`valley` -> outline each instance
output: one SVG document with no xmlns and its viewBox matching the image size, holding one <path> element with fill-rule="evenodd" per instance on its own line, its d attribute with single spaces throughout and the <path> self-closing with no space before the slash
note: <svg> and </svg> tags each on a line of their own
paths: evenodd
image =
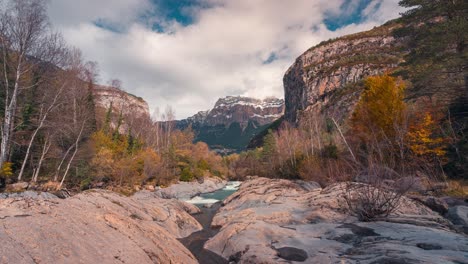
<svg viewBox="0 0 468 264">
<path fill-rule="evenodd" d="M 275 264 L 279 263 L 396 264 L 468 264 L 468 2 L 463 0 L 441 1 L 406 0 L 398 1 L 232 1 L 112 1 L 80 1 L 6 0 L 0 3 L 0 263 L 76 263 Z"/>
</svg>

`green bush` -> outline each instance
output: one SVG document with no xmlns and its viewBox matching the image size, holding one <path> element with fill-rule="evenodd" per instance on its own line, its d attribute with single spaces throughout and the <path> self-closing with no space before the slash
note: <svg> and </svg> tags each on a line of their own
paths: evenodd
<svg viewBox="0 0 468 264">
<path fill-rule="evenodd" d="M 193 180 L 194 178 L 194 176 L 192 172 L 189 167 L 185 167 L 182 171 L 180 177 L 180 181 L 187 182 L 189 182 Z"/>
<path fill-rule="evenodd" d="M 204 170 L 209 170 L 211 169 L 209 164 L 208 163 L 205 159 L 201 159 L 198 163 L 197 166 L 199 169 Z"/>
<path fill-rule="evenodd" d="M 337 146 L 333 144 L 328 144 L 330 145 L 325 146 L 323 150 L 322 151 L 322 155 L 324 158 L 337 159 L 338 159 L 338 150 Z"/>
<path fill-rule="evenodd" d="M 83 190 L 87 190 L 91 188 L 91 182 L 92 182 L 91 178 L 87 178 L 83 180 L 82 180 L 80 184 L 80 190 L 85 191 Z"/>
</svg>

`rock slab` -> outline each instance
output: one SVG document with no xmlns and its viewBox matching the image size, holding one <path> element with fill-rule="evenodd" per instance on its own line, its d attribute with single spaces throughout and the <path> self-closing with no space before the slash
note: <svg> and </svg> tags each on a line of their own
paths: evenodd
<svg viewBox="0 0 468 264">
<path fill-rule="evenodd" d="M 261 178 L 253 178 L 243 183 L 239 191 L 229 197 L 213 220 L 212 225 L 221 228 L 219 233 L 205 244 L 206 248 L 229 260 L 240 263 L 298 263 L 465 263 L 468 255 L 468 236 L 455 232 L 451 227 L 451 223 L 435 212 L 420 203 L 406 197 L 402 198 L 400 207 L 386 221 L 362 222 L 349 214 L 343 197 L 345 185 L 337 184 L 324 188 L 305 188 L 301 182 Z"/>
<path fill-rule="evenodd" d="M 169 263 L 198 263 L 194 257 L 177 239 L 187 236 L 194 232 L 202 229 L 201 225 L 188 213 L 199 212 L 197 207 L 175 200 L 167 200 L 144 194 L 132 197 L 125 197 L 118 194 L 102 190 L 90 190 L 67 199 L 55 199 L 23 197 L 0 199 L 0 238 L 2 245 L 0 249 L 0 263 Z"/>
</svg>

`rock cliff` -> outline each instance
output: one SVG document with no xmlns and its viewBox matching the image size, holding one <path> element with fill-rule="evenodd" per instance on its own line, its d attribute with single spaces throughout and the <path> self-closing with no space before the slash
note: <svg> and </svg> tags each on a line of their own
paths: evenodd
<svg viewBox="0 0 468 264">
<path fill-rule="evenodd" d="M 141 98 L 116 88 L 111 87 L 107 86 L 97 85 L 94 89 L 94 97 L 96 106 L 107 110 L 112 103 L 114 113 L 115 112 L 120 112 L 121 109 L 124 115 L 131 114 L 141 116 L 149 117 L 150 113 L 148 104 L 145 100 Z"/>
<path fill-rule="evenodd" d="M 347 116 L 352 110 L 359 97 L 362 87 L 361 81 L 368 76 L 379 74 L 397 67 L 402 60 L 405 49 L 402 41 L 393 37 L 391 32 L 400 25 L 392 21 L 369 31 L 346 36 L 324 42 L 310 49 L 296 59 L 295 63 L 288 69 L 283 79 L 285 92 L 285 120 L 293 123 L 297 122 L 302 112 L 314 109 L 325 110 L 328 114 L 341 119 Z"/>
<path fill-rule="evenodd" d="M 283 115 L 284 109 L 284 100 L 275 98 L 267 98 L 263 100 L 248 97 L 234 96 L 228 96 L 218 100 L 212 110 L 202 111 L 191 117 L 180 121 L 180 125 L 189 124 L 203 126 L 214 126 L 221 125 L 228 126 L 234 123 L 239 123 L 243 129 L 247 127 L 249 122 L 254 122 L 258 125 L 261 126 L 272 123 Z"/>
</svg>

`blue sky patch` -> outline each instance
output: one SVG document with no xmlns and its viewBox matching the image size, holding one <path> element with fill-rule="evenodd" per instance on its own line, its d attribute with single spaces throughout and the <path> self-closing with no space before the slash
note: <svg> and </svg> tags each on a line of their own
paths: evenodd
<svg viewBox="0 0 468 264">
<path fill-rule="evenodd" d="M 341 5 L 339 14 L 327 14 L 325 20 L 324 18 L 324 23 L 329 30 L 334 31 L 345 26 L 355 23 L 356 24 L 363 22 L 366 18 L 363 12 L 372 2 L 377 0 L 347 0 Z M 378 10 L 379 3 L 373 8 Z"/>
<path fill-rule="evenodd" d="M 210 7 L 205 1 L 201 0 L 151 0 L 154 6 L 154 10 L 146 13 L 142 19 L 147 20 L 157 17 L 158 18 L 150 27 L 155 31 L 160 32 L 164 30 L 164 22 L 171 21 L 175 21 L 184 26 L 187 26 L 194 23 L 196 18 L 194 15 L 194 10 L 206 8 Z"/>
<path fill-rule="evenodd" d="M 278 58 L 275 52 L 272 52 L 266 60 L 264 61 L 263 62 L 264 65 L 269 64 L 273 62 L 278 59 Z"/>
<path fill-rule="evenodd" d="M 123 29 L 121 25 L 114 23 L 111 22 L 105 19 L 104 19 L 101 18 L 94 21 L 93 22 L 94 25 L 100 28 L 117 33 L 122 33 L 123 31 Z"/>
</svg>

